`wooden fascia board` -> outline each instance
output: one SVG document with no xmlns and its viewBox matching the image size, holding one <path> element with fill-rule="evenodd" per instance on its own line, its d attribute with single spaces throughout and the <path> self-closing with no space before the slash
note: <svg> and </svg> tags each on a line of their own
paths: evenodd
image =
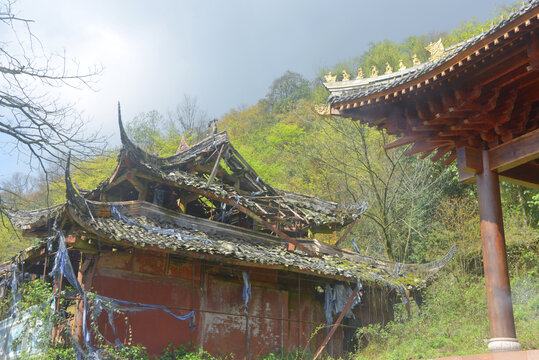
<svg viewBox="0 0 539 360">
<path fill-rule="evenodd" d="M 430 82 L 430 86 L 437 82 L 445 80 L 449 72 L 448 69 L 457 65 L 469 56 L 476 54 L 479 50 L 481 55 L 476 57 L 483 58 L 486 53 L 499 47 L 493 42 L 507 33 L 509 33 L 513 30 L 512 35 L 516 37 L 522 36 L 520 32 L 515 36 L 514 29 L 523 25 L 526 21 L 535 19 L 533 22 L 537 28 L 539 12 L 539 6 L 522 15 L 486 38 L 480 41 L 464 51 L 457 54 L 452 58 L 430 71 L 413 79 L 409 82 L 377 93 L 371 94 L 365 97 L 357 98 L 347 101 L 332 104 L 331 107 L 336 109 L 351 106 L 355 103 L 365 102 L 370 100 L 374 105 L 379 97 L 383 100 L 378 104 L 386 103 L 385 99 L 386 95 L 391 96 L 392 94 L 404 91 L 408 93 L 417 89 L 418 84 L 437 76 L 437 80 Z M 507 42 L 512 40 L 510 34 L 509 38 L 502 40 L 499 46 L 504 46 Z M 483 48 L 489 44 L 489 50 L 485 51 Z M 446 72 L 446 76 L 441 76 L 442 72 Z M 412 86 L 413 90 L 409 90 Z"/>
</svg>

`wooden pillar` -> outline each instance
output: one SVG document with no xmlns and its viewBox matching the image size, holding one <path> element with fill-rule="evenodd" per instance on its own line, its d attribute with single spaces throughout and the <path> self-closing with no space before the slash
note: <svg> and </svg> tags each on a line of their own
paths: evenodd
<svg viewBox="0 0 539 360">
<path fill-rule="evenodd" d="M 90 291 L 92 285 L 98 258 L 98 254 L 89 254 L 81 253 L 81 257 L 78 275 L 78 280 L 84 291 Z M 75 338 L 79 344 L 84 347 L 85 343 L 83 327 L 84 305 L 82 295 L 77 301 L 77 311 L 75 317 Z M 86 325 L 87 329 L 89 329 L 91 325 L 87 322 Z M 86 311 L 88 314 L 88 307 Z"/>
<path fill-rule="evenodd" d="M 482 151 L 483 171 L 476 175 L 478 194 L 483 257 L 490 331 L 489 350 L 495 352 L 520 350 L 521 346 L 516 338 L 509 279 L 506 253 L 503 221 L 498 174 L 490 170 L 488 150 Z"/>
</svg>

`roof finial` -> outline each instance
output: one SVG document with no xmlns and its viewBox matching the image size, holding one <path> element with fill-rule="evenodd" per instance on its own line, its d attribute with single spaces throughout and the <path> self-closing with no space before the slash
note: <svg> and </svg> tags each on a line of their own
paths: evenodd
<svg viewBox="0 0 539 360">
<path fill-rule="evenodd" d="M 399 69 L 397 70 L 401 71 L 406 69 L 405 63 L 404 65 L 402 58 L 401 60 L 400 58 L 399 63 Z"/>
<path fill-rule="evenodd" d="M 413 60 L 413 66 L 417 66 L 420 65 L 421 62 L 420 61 L 417 56 L 417 54 L 414 54 L 413 57 L 412 62 Z"/>
<path fill-rule="evenodd" d="M 343 77 L 342 81 L 346 81 L 350 80 L 350 75 L 345 71 L 347 70 L 343 70 L 342 73 Z"/>
<path fill-rule="evenodd" d="M 331 114 L 331 109 L 330 104 L 318 104 L 320 105 L 315 105 L 315 109 L 318 114 L 325 117 L 329 117 Z"/>
<path fill-rule="evenodd" d="M 363 69 L 360 67 L 358 67 L 358 73 L 356 79 L 356 80 L 363 79 L 364 77 Z"/>
<path fill-rule="evenodd" d="M 442 39 L 441 38 L 435 43 L 430 43 L 425 49 L 430 52 L 431 57 L 430 55 L 429 61 L 433 62 L 438 60 L 444 57 L 444 51 L 445 53 L 444 47 L 442 43 Z"/>
<path fill-rule="evenodd" d="M 217 124 L 218 120 L 215 118 L 211 120 L 210 121 L 208 125 L 211 129 L 211 133 L 212 135 L 216 135 L 217 133 Z"/>
<path fill-rule="evenodd" d="M 386 69 L 385 74 L 390 74 L 394 71 L 393 70 L 389 63 L 387 61 L 386 63 Z"/>
<path fill-rule="evenodd" d="M 332 73 L 330 70 L 328 74 L 324 76 L 326 82 L 335 82 L 337 77 L 337 75 L 332 75 Z"/>
<path fill-rule="evenodd" d="M 371 77 L 377 77 L 378 75 L 378 71 L 375 65 L 372 65 L 371 72 Z"/>
</svg>

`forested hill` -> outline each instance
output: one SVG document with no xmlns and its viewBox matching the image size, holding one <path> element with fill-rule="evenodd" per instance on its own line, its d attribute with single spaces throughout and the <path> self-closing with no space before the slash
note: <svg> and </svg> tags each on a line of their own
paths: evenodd
<svg viewBox="0 0 539 360">
<path fill-rule="evenodd" d="M 510 13 L 511 6 L 498 10 L 491 20 L 481 23 L 471 20 L 448 34 L 435 33 L 428 35 L 407 37 L 401 44 L 385 41 L 371 44 L 368 51 L 355 58 L 344 61 L 321 71 L 316 79 L 308 79 L 297 73 L 287 72 L 272 83 L 266 96 L 253 106 L 230 111 L 219 124 L 219 130 L 227 130 L 235 146 L 267 182 L 281 188 L 315 195 L 324 199 L 345 203 L 367 200 L 370 205 L 366 217 L 355 229 L 344 246 L 352 247 L 350 240 L 353 236 L 361 252 L 404 262 L 419 262 L 437 257 L 451 245 L 452 239 L 461 239 L 458 253 L 462 256 L 472 250 L 479 251 L 479 239 L 476 216 L 474 187 L 459 184 L 455 167 L 445 167 L 442 160 L 435 164 L 428 160 L 402 156 L 403 149 L 384 151 L 382 146 L 394 140 L 384 133 L 341 118 L 322 119 L 315 111 L 315 105 L 326 103 L 328 93 L 322 85 L 323 75 L 330 71 L 340 77 L 343 70 L 353 77 L 361 70 L 367 77 L 373 65 L 382 73 L 387 65 L 397 69 L 401 61 L 410 68 L 415 54 L 422 63 L 430 57 L 424 47 L 440 38 L 446 48 L 471 37 L 489 28 L 492 24 Z M 535 227 L 539 218 L 538 193 L 515 186 L 503 185 L 503 193 L 507 213 L 519 215 L 521 221 Z M 335 241 L 340 234 L 329 234 L 323 238 L 327 241 Z"/>
</svg>

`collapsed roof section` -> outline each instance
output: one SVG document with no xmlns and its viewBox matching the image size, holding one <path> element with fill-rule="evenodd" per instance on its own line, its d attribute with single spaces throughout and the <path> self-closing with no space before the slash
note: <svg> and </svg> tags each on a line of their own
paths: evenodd
<svg viewBox="0 0 539 360">
<path fill-rule="evenodd" d="M 114 174 L 86 196 L 90 200 L 110 201 L 127 200 L 142 200 L 152 202 L 168 208 L 197 216 L 201 216 L 215 220 L 222 214 L 222 209 L 242 214 L 235 220 L 242 221 L 247 217 L 257 222 L 259 219 L 276 225 L 289 234 L 301 237 L 310 229 L 314 232 L 332 231 L 350 223 L 359 217 L 367 208 L 367 204 L 363 201 L 356 204 L 344 205 L 274 188 L 263 181 L 231 144 L 226 132 L 215 134 L 188 148 L 184 148 L 175 155 L 167 157 L 160 157 L 147 153 L 131 141 L 125 131 L 119 113 L 119 126 L 123 146 Z M 157 199 L 161 192 L 166 199 L 174 198 L 175 203 L 164 204 Z"/>
<path fill-rule="evenodd" d="M 445 257 L 432 263 L 419 265 L 394 263 L 365 256 L 313 240 L 301 240 L 301 248 L 291 251 L 286 249 L 287 241 L 278 237 L 169 210 L 151 203 L 139 200 L 107 203 L 85 199 L 74 187 L 67 169 L 66 174 L 66 202 L 54 208 L 35 211 L 18 211 L 9 213 L 11 220 L 28 235 L 35 233 L 45 237 L 44 228 L 55 221 L 78 239 L 70 245 L 85 252 L 97 252 L 107 246 L 113 248 L 143 248 L 155 251 L 162 251 L 180 256 L 221 262 L 242 266 L 253 266 L 291 271 L 319 277 L 345 281 L 358 281 L 381 284 L 398 289 L 402 286 L 411 289 L 421 288 L 453 257 L 454 246 Z M 44 243 L 26 251 L 25 259 L 31 259 L 39 255 Z"/>
</svg>

